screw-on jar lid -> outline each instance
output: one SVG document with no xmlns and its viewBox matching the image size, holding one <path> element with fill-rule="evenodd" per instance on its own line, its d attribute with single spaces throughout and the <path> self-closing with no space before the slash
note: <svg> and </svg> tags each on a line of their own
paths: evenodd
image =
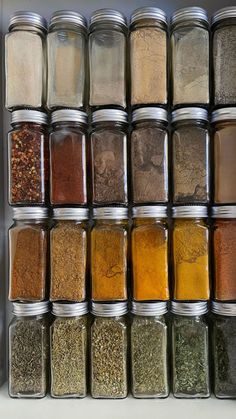
<svg viewBox="0 0 236 419">
<path fill-rule="evenodd" d="M 167 17 L 166 13 L 162 10 L 158 8 L 154 7 L 141 7 L 143 8 L 139 8 L 134 11 L 131 16 L 131 24 L 132 24 L 144 19 L 154 19 L 162 23 L 168 24 L 167 23 Z"/>
<path fill-rule="evenodd" d="M 193 302 L 189 303 L 183 302 L 178 302 L 172 301 L 171 304 L 171 311 L 172 313 L 180 315 L 185 316 L 202 315 L 207 313 L 208 311 L 208 303 L 206 302 Z"/>
<path fill-rule="evenodd" d="M 48 210 L 47 208 L 39 207 L 14 207 L 13 210 L 13 219 L 16 220 L 44 219 L 48 218 Z"/>
<path fill-rule="evenodd" d="M 117 207 L 99 207 L 93 209 L 93 218 L 96 219 L 122 219 L 128 219 L 128 210 L 127 208 Z"/>
<path fill-rule="evenodd" d="M 52 304 L 52 312 L 55 316 L 64 317 L 82 316 L 88 313 L 88 303 L 86 302 L 72 303 L 67 303 L 57 302 Z"/>
<path fill-rule="evenodd" d="M 66 208 L 54 208 L 53 211 L 53 218 L 57 220 L 87 220 L 89 217 L 89 212 L 88 208 L 70 208 L 64 207 Z"/>
<path fill-rule="evenodd" d="M 115 109 L 103 109 L 95 111 L 92 114 L 92 122 L 93 124 L 101 122 L 115 122 L 128 123 L 128 116 L 126 112 L 121 110 Z"/>
<path fill-rule="evenodd" d="M 128 304 L 127 302 L 107 303 L 98 303 L 92 302 L 92 307 L 91 311 L 94 315 L 102 317 L 112 317 L 124 315 L 128 312 Z"/>
<path fill-rule="evenodd" d="M 174 12 L 171 17 L 171 25 L 182 22 L 190 20 L 200 20 L 209 23 L 208 15 L 207 14 L 206 10 L 200 7 L 185 7 L 187 8 L 182 8 Z"/>
<path fill-rule="evenodd" d="M 127 27 L 127 21 L 125 16 L 120 12 L 116 10 L 107 8 L 103 8 L 105 9 L 99 9 L 92 13 L 90 20 L 90 26 L 99 23 L 97 24 L 108 23 L 113 23 L 118 24 L 122 26 Z"/>
<path fill-rule="evenodd" d="M 188 205 L 190 206 L 185 205 L 183 206 L 173 207 L 172 210 L 172 214 L 173 218 L 207 218 L 208 214 L 207 206 L 193 205 Z"/>
<path fill-rule="evenodd" d="M 236 6 L 231 6 L 233 7 L 227 7 L 220 9 L 213 14 L 212 19 L 212 24 L 216 24 L 215 23 L 220 21 L 224 19 L 231 18 L 236 18 Z"/>
<path fill-rule="evenodd" d="M 47 23 L 46 19 L 37 13 L 28 11 L 19 11 L 15 13 L 10 17 L 9 26 L 9 31 L 13 29 L 13 28 L 17 26 L 32 25 L 45 32 L 47 31 Z"/>
<path fill-rule="evenodd" d="M 50 304 L 47 300 L 42 302 L 27 303 L 21 302 L 14 302 L 13 305 L 13 314 L 17 316 L 32 316 L 44 314 L 50 311 Z"/>
<path fill-rule="evenodd" d="M 229 120 L 236 120 L 236 107 L 230 107 L 226 108 L 223 108 L 215 110 L 212 114 L 211 121 L 212 122 L 224 121 Z"/>
<path fill-rule="evenodd" d="M 82 15 L 80 13 L 68 10 L 61 10 L 53 13 L 50 19 L 49 28 L 50 29 L 56 25 L 57 24 L 61 24 L 65 23 L 72 24 L 77 27 L 80 28 L 87 28 L 87 22 L 86 18 Z"/>
<path fill-rule="evenodd" d="M 166 218 L 167 216 L 167 206 L 155 205 L 151 205 L 153 206 L 145 206 L 133 207 L 132 210 L 132 218 Z"/>
<path fill-rule="evenodd" d="M 162 108 L 158 107 L 145 107 L 134 110 L 132 114 L 132 122 L 136 122 L 144 120 L 155 120 L 159 121 L 168 122 L 168 114 L 166 110 Z"/>
<path fill-rule="evenodd" d="M 212 304 L 211 309 L 213 313 L 226 316 L 236 316 L 236 303 L 227 303 L 217 302 L 213 301 Z"/>
<path fill-rule="evenodd" d="M 77 122 L 85 124 L 87 124 L 88 118 L 86 113 L 82 111 L 70 109 L 61 109 L 53 112 L 52 111 L 51 119 L 51 123 L 53 124 L 59 122 Z"/>
<path fill-rule="evenodd" d="M 185 120 L 199 120 L 208 121 L 208 111 L 205 109 L 198 107 L 188 107 L 179 109 L 173 111 L 171 117 L 173 122 Z"/>
<path fill-rule="evenodd" d="M 48 122 L 48 117 L 46 113 L 39 111 L 33 110 L 29 110 L 23 109 L 25 110 L 16 110 L 12 112 L 11 117 L 11 124 L 22 122 L 29 122 L 43 124 L 47 124 Z"/>
<path fill-rule="evenodd" d="M 236 218 L 236 206 L 230 205 L 231 206 L 226 206 L 212 207 L 212 218 Z"/>
<path fill-rule="evenodd" d="M 132 301 L 132 305 L 131 312 L 136 315 L 143 316 L 157 316 L 165 314 L 169 311 L 168 310 L 167 302 L 138 302 Z"/>
</svg>

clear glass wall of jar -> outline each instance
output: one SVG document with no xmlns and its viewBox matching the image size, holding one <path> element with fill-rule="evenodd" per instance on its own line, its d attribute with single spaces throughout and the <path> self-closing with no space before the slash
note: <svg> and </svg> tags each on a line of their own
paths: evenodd
<svg viewBox="0 0 236 419">
<path fill-rule="evenodd" d="M 121 399 L 126 397 L 128 392 L 127 365 L 127 322 L 126 315 L 128 308 L 126 302 L 105 304 L 92 303 L 92 313 L 94 317 L 91 329 L 91 394 L 93 398 Z"/>
<path fill-rule="evenodd" d="M 89 216 L 88 209 L 82 208 L 57 208 L 53 210 L 53 216 L 55 223 L 50 232 L 50 262 L 51 266 L 50 271 L 51 278 L 50 293 L 50 301 L 64 301 L 79 302 L 85 300 L 86 295 L 87 277 L 87 265 L 88 259 L 87 255 L 88 245 L 88 228 L 87 221 Z"/>
<path fill-rule="evenodd" d="M 121 13 L 115 10 L 109 9 L 100 9 L 93 13 L 90 20 L 89 51 L 90 83 L 90 97 L 89 104 L 93 107 L 115 105 L 124 108 L 126 107 L 126 78 L 127 34 L 127 24 L 125 16 Z"/>
<path fill-rule="evenodd" d="M 135 398 L 163 398 L 168 396 L 169 392 L 168 338 L 167 320 L 165 315 L 167 312 L 167 303 L 163 302 L 158 302 L 142 303 L 132 302 L 132 307 L 131 342 L 131 364 L 132 386 L 132 393 Z"/>
<path fill-rule="evenodd" d="M 13 303 L 13 312 L 14 316 L 9 327 L 9 396 L 15 398 L 42 398 L 46 395 L 48 388 L 49 347 L 49 319 L 47 314 L 50 309 L 47 301 L 34 303 L 23 303 L 21 302 Z"/>
<path fill-rule="evenodd" d="M 49 25 L 49 32 L 47 38 L 48 79 L 47 100 L 47 108 L 52 109 L 59 107 L 78 108 L 84 107 L 85 103 L 86 62 L 87 56 L 87 23 L 85 18 L 79 13 L 66 10 L 54 12 L 51 17 Z"/>
<path fill-rule="evenodd" d="M 210 196 L 210 163 L 209 159 L 210 153 L 210 138 L 208 124 L 208 112 L 201 108 L 190 107 L 186 108 L 178 109 L 172 113 L 172 154 L 173 174 L 172 187 L 174 204 L 204 204 L 209 202 Z"/>
<path fill-rule="evenodd" d="M 131 74 L 131 106 L 137 106 L 151 104 L 167 105 L 167 16 L 163 10 L 153 7 L 143 7 L 134 11 L 131 17 L 130 48 Z"/>
<path fill-rule="evenodd" d="M 191 105 L 208 105 L 210 100 L 209 89 L 209 64 L 210 60 L 209 51 L 209 23 L 207 13 L 204 9 L 197 7 L 189 7 L 177 10 L 171 17 L 171 74 L 172 96 L 172 104 L 174 107 Z"/>
<path fill-rule="evenodd" d="M 124 208 L 112 207 L 104 207 L 102 208 L 97 208 L 93 210 L 93 217 L 96 221 L 91 233 L 91 272 L 92 294 L 92 300 L 97 301 L 106 301 L 127 300 L 127 272 L 128 238 L 128 210 Z"/>
<path fill-rule="evenodd" d="M 30 108 L 39 108 L 44 105 L 45 93 L 46 66 L 45 55 L 45 38 L 47 30 L 47 23 L 45 19 L 36 13 L 30 12 L 17 12 L 10 18 L 9 27 L 9 32 L 5 38 L 5 63 L 6 85 L 6 108 L 10 109 L 27 107 Z"/>
<path fill-rule="evenodd" d="M 163 108 L 149 107 L 136 109 L 132 115 L 133 129 L 131 135 L 131 159 L 130 159 L 132 179 L 132 200 L 134 204 L 163 203 L 168 202 L 168 146 L 167 113 Z"/>
<path fill-rule="evenodd" d="M 137 301 L 160 300 L 169 300 L 168 267 L 168 237 L 167 212 L 167 208 L 163 206 L 142 206 L 133 208 L 133 217 L 134 221 L 131 236 L 132 250 L 131 255 L 133 299 Z"/>
<path fill-rule="evenodd" d="M 32 207 L 25 207 L 23 208 L 13 208 L 13 215 L 14 223 L 9 230 L 9 300 L 14 301 L 18 300 L 25 301 L 41 301 L 48 297 L 48 286 L 47 282 L 48 276 L 48 212 L 46 208 Z"/>
<path fill-rule="evenodd" d="M 78 110 L 64 109 L 58 110 L 52 113 L 52 131 L 50 134 L 50 200 L 52 205 L 85 205 L 87 202 L 87 127 L 87 114 Z"/>
<path fill-rule="evenodd" d="M 206 398 L 210 396 L 209 354 L 209 329 L 207 320 L 205 316 L 208 310 L 207 303 L 203 302 L 185 303 L 171 302 L 172 322 L 172 383 L 174 396 L 178 398 Z"/>
<path fill-rule="evenodd" d="M 175 218 L 172 236 L 172 251 L 173 265 L 174 285 L 173 300 L 208 300 L 210 297 L 209 258 L 209 228 L 205 220 L 207 217 L 207 207 L 203 206 L 192 206 L 173 207 L 173 217 Z"/>
<path fill-rule="evenodd" d="M 127 165 L 127 129 L 128 125 L 126 112 L 119 110 L 109 109 L 95 111 L 92 115 L 92 119 L 93 129 L 90 140 L 91 152 L 92 201 L 94 205 L 128 204 Z"/>
<path fill-rule="evenodd" d="M 51 396 L 55 398 L 82 398 L 86 396 L 87 392 L 87 379 L 88 357 L 88 304 L 84 302 L 82 303 L 53 303 L 53 307 L 52 312 L 55 317 L 50 329 L 50 350 L 51 372 Z"/>
</svg>

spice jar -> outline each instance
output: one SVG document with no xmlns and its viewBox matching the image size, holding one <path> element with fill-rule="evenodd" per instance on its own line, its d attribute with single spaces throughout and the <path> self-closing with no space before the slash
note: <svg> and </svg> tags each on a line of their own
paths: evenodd
<svg viewBox="0 0 236 419">
<path fill-rule="evenodd" d="M 53 210 L 53 216 L 55 223 L 50 233 L 50 252 L 51 274 L 50 301 L 55 301 L 84 301 L 86 294 L 87 260 L 87 252 L 88 232 L 87 221 L 89 216 L 88 209 L 82 208 L 57 208 Z"/>
<path fill-rule="evenodd" d="M 131 102 L 132 106 L 139 106 L 145 104 L 154 104 L 167 105 L 167 16 L 163 10 L 153 7 L 143 7 L 134 11 L 131 17 L 130 38 L 131 84 Z"/>
<path fill-rule="evenodd" d="M 126 314 L 128 310 L 127 303 L 114 303 L 106 304 L 92 303 L 92 311 L 94 318 L 91 328 L 91 394 L 93 398 L 106 398 L 121 399 L 126 397 L 128 392 L 127 375 L 127 325 Z"/>
<path fill-rule="evenodd" d="M 209 23 L 207 13 L 205 10 L 199 7 L 188 7 L 175 11 L 171 18 L 171 66 L 172 70 L 171 74 L 172 90 L 172 104 L 174 107 L 192 104 L 201 105 L 208 105 L 210 100 L 209 95 Z"/>
<path fill-rule="evenodd" d="M 14 223 L 9 230 L 9 301 L 19 300 L 26 301 L 41 301 L 47 298 L 48 291 L 47 282 L 47 264 L 48 242 L 48 212 L 46 208 L 34 207 L 26 207 L 22 208 L 13 208 L 13 215 Z"/>
<path fill-rule="evenodd" d="M 171 302 L 172 322 L 172 367 L 173 393 L 176 398 L 206 398 L 210 396 L 209 357 L 209 329 L 205 314 L 208 312 L 207 302 L 182 303 L 176 302 Z"/>
<path fill-rule="evenodd" d="M 125 16 L 118 11 L 111 9 L 100 9 L 93 13 L 90 20 L 89 51 L 90 85 L 90 97 L 89 104 L 93 107 L 115 105 L 124 108 L 126 107 L 126 76 L 127 34 L 127 24 Z"/>
<path fill-rule="evenodd" d="M 173 178 L 173 202 L 176 204 L 191 204 L 208 203 L 210 195 L 210 175 L 209 154 L 210 138 L 208 126 L 208 112 L 201 108 L 190 107 L 186 108 L 178 109 L 172 113 L 172 148 Z"/>
<path fill-rule="evenodd" d="M 172 248 L 174 283 L 174 294 L 173 296 L 175 300 L 208 300 L 210 297 L 209 272 L 209 228 L 204 219 L 207 218 L 207 207 L 201 206 L 183 206 L 173 208 L 173 217 L 175 218 L 172 241 Z"/>
<path fill-rule="evenodd" d="M 163 302 L 142 303 L 132 302 L 132 307 L 131 342 L 131 355 L 132 393 L 135 398 L 163 398 L 168 396 L 169 392 L 168 352 L 168 341 L 167 322 L 165 314 L 167 313 L 167 303 Z"/>
<path fill-rule="evenodd" d="M 47 115 L 43 112 L 31 110 L 17 110 L 11 113 L 11 124 L 13 128 L 8 135 L 8 164 L 9 180 L 8 199 L 10 205 L 44 205 L 48 200 L 48 170 L 49 172 L 48 152 Z"/>
<path fill-rule="evenodd" d="M 214 202 L 218 204 L 236 203 L 236 191 L 235 187 L 236 167 L 235 163 L 236 143 L 235 139 L 236 133 L 236 107 L 234 108 L 224 108 L 216 110 L 212 114 L 213 133 L 214 155 Z"/>
<path fill-rule="evenodd" d="M 135 110 L 132 115 L 133 129 L 131 135 L 131 158 L 130 158 L 132 178 L 132 199 L 134 204 L 163 203 L 168 202 L 168 148 L 167 113 L 163 108 L 146 107 Z"/>
<path fill-rule="evenodd" d="M 104 207 L 93 209 L 93 217 L 95 220 L 95 224 L 91 232 L 91 270 L 92 292 L 92 300 L 97 301 L 102 301 L 127 300 L 127 265 L 128 231 L 128 210 L 124 208 L 114 207 Z"/>
<path fill-rule="evenodd" d="M 29 303 L 13 303 L 13 311 L 14 317 L 9 326 L 9 395 L 14 398 L 41 398 L 46 395 L 48 387 L 48 382 L 49 334 L 49 319 L 47 314 L 50 310 L 48 302 Z"/>
<path fill-rule="evenodd" d="M 212 302 L 212 340 L 213 362 L 213 370 L 214 384 L 213 382 L 214 393 L 217 398 L 236 398 L 236 361 L 235 356 L 236 334 L 236 304 L 226 303 Z"/>
<path fill-rule="evenodd" d="M 49 32 L 47 38 L 48 79 L 47 101 L 47 105 L 49 109 L 60 107 L 77 108 L 83 107 L 85 103 L 85 88 L 87 41 L 87 23 L 85 18 L 79 13 L 67 10 L 54 12 L 51 17 L 49 27 Z"/>
<path fill-rule="evenodd" d="M 88 338 L 88 304 L 84 302 L 82 303 L 67 304 L 65 303 L 53 303 L 53 307 L 52 312 L 55 317 L 50 329 L 50 348 L 51 370 L 51 396 L 57 398 L 81 398 L 86 396 L 87 390 L 87 364 L 88 358 L 87 354 Z"/>
<path fill-rule="evenodd" d="M 5 351 L 6 342 L 5 335 L 6 330 L 5 329 L 5 312 L 6 308 L 5 299 L 5 281 L 2 281 L 0 288 L 0 349 L 1 347 L 0 356 L 0 388 L 3 383 L 4 383 L 6 374 L 6 370 L 5 366 L 6 362 Z"/>
<path fill-rule="evenodd" d="M 92 115 L 92 119 L 93 129 L 91 135 L 91 166 L 92 188 L 92 201 L 94 205 L 121 204 L 128 204 L 127 167 L 127 128 L 128 124 L 126 112 L 119 110 L 109 109 L 95 111 Z"/>
<path fill-rule="evenodd" d="M 138 301 L 153 300 L 169 300 L 168 271 L 168 226 L 166 221 L 167 215 L 167 207 L 161 206 L 142 206 L 133 208 L 133 218 L 134 220 L 131 237 L 132 245 L 132 264 L 133 298 Z"/>
<path fill-rule="evenodd" d="M 213 48 L 213 98 L 215 106 L 236 105 L 236 56 L 235 52 L 236 48 L 236 6 L 232 7 L 227 7 L 219 10 L 214 13 L 212 18 Z"/>
<path fill-rule="evenodd" d="M 76 110 L 66 109 L 62 110 L 58 110 L 52 113 L 52 131 L 50 135 L 50 199 L 52 205 L 85 205 L 87 202 L 87 179 L 86 168 L 87 116 L 84 112 Z"/>
<path fill-rule="evenodd" d="M 45 58 L 45 38 L 47 30 L 47 23 L 45 19 L 37 13 L 24 11 L 25 12 L 17 12 L 11 16 L 9 24 L 9 32 L 5 38 L 5 63 L 6 85 L 6 106 L 9 110 L 26 107 L 33 108 L 40 108 L 44 105 L 46 65 Z"/>
</svg>

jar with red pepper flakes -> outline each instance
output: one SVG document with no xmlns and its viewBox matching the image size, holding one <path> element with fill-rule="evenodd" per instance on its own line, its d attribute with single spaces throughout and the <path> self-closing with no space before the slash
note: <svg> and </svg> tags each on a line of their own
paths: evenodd
<svg viewBox="0 0 236 419">
<path fill-rule="evenodd" d="M 41 111 L 29 110 L 17 110 L 12 112 L 11 124 L 13 128 L 8 135 L 8 158 L 9 180 L 8 200 L 10 205 L 20 205 L 24 206 L 37 205 L 45 205 L 48 200 L 49 166 L 48 150 L 47 114 Z"/>
</svg>

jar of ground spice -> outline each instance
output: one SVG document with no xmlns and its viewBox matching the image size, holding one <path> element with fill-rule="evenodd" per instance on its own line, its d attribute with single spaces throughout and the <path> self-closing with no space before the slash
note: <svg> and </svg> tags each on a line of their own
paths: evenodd
<svg viewBox="0 0 236 419">
<path fill-rule="evenodd" d="M 127 363 L 127 348 L 128 344 L 127 327 L 127 322 L 126 315 L 128 310 L 127 303 L 116 303 L 104 304 L 92 303 L 92 313 L 94 317 L 91 327 L 91 385 L 91 394 L 93 398 L 121 399 L 126 397 L 128 392 Z"/>
<path fill-rule="evenodd" d="M 128 200 L 127 171 L 127 113 L 123 111 L 114 109 L 106 109 L 95 111 L 92 115 L 92 122 L 93 128 L 90 141 L 91 153 L 91 166 L 92 188 L 92 201 L 94 205 L 127 204 Z"/>
<path fill-rule="evenodd" d="M 138 106 L 146 104 L 154 104 L 167 105 L 167 16 L 163 10 L 153 7 L 144 7 L 135 10 L 131 16 L 130 39 L 131 80 L 131 102 L 132 106 Z"/>
<path fill-rule="evenodd" d="M 15 398 L 40 398 L 45 397 L 48 389 L 49 346 L 49 319 L 47 314 L 50 309 L 48 302 L 29 303 L 13 303 L 13 312 L 14 316 L 9 327 L 9 396 Z"/>
<path fill-rule="evenodd" d="M 198 105 L 208 105 L 210 100 L 209 93 L 209 23 L 207 13 L 205 10 L 199 7 L 188 7 L 175 11 L 171 18 L 171 70 L 172 100 L 173 107 L 193 104 Z"/>
<path fill-rule="evenodd" d="M 9 301 L 19 300 L 24 301 L 41 301 L 48 297 L 47 275 L 48 261 L 48 212 L 46 208 L 32 207 L 26 207 L 22 208 L 13 208 L 13 215 L 14 223 L 9 230 Z"/>
<path fill-rule="evenodd" d="M 112 207 L 105 207 L 103 208 L 97 208 L 93 210 L 93 217 L 95 220 L 95 224 L 91 232 L 91 271 L 92 293 L 92 300 L 97 301 L 104 301 L 127 300 L 127 275 L 128 231 L 128 210 L 124 208 Z"/>
<path fill-rule="evenodd" d="M 8 199 L 10 205 L 44 205 L 48 200 L 49 173 L 48 148 L 47 115 L 43 112 L 32 110 L 17 110 L 12 112 L 11 119 L 12 130 L 8 133 L 8 160 L 9 182 Z"/>
<path fill-rule="evenodd" d="M 51 267 L 50 272 L 51 276 L 50 297 L 50 301 L 84 301 L 86 294 L 87 260 L 88 234 L 87 227 L 88 213 L 88 209 L 82 208 L 57 208 L 53 210 L 53 216 L 55 223 L 50 233 L 50 261 Z"/>
<path fill-rule="evenodd" d="M 210 194 L 210 166 L 209 158 L 210 152 L 209 148 L 210 144 L 210 138 L 208 124 L 208 112 L 201 108 L 190 107 L 186 108 L 178 109 L 172 113 L 172 155 L 173 177 L 172 183 L 173 199 L 174 204 L 204 204 L 209 202 Z"/>
<path fill-rule="evenodd" d="M 131 237 L 132 246 L 131 259 L 132 272 L 133 294 L 133 298 L 138 301 L 153 300 L 169 300 L 168 269 L 168 228 L 166 220 L 167 216 L 167 208 L 164 206 L 141 206 L 133 208 L 133 216 L 134 222 Z"/>
<path fill-rule="evenodd" d="M 173 297 L 176 300 L 208 300 L 210 297 L 209 258 L 209 228 L 205 220 L 207 217 L 207 207 L 203 206 L 184 206 L 173 208 L 174 226 L 172 236 L 172 247 L 173 269 L 174 280 Z"/>
<path fill-rule="evenodd" d="M 87 202 L 87 177 L 86 168 L 87 116 L 84 112 L 76 110 L 66 109 L 53 111 L 51 120 L 52 124 L 52 131 L 50 135 L 50 200 L 52 205 L 85 205 Z"/>
<path fill-rule="evenodd" d="M 168 148 L 167 113 L 164 109 L 155 107 L 146 107 L 137 109 L 133 112 L 132 117 L 133 129 L 131 135 L 131 155 L 132 193 L 132 200 L 134 204 L 164 203 L 168 202 Z"/>
</svg>

